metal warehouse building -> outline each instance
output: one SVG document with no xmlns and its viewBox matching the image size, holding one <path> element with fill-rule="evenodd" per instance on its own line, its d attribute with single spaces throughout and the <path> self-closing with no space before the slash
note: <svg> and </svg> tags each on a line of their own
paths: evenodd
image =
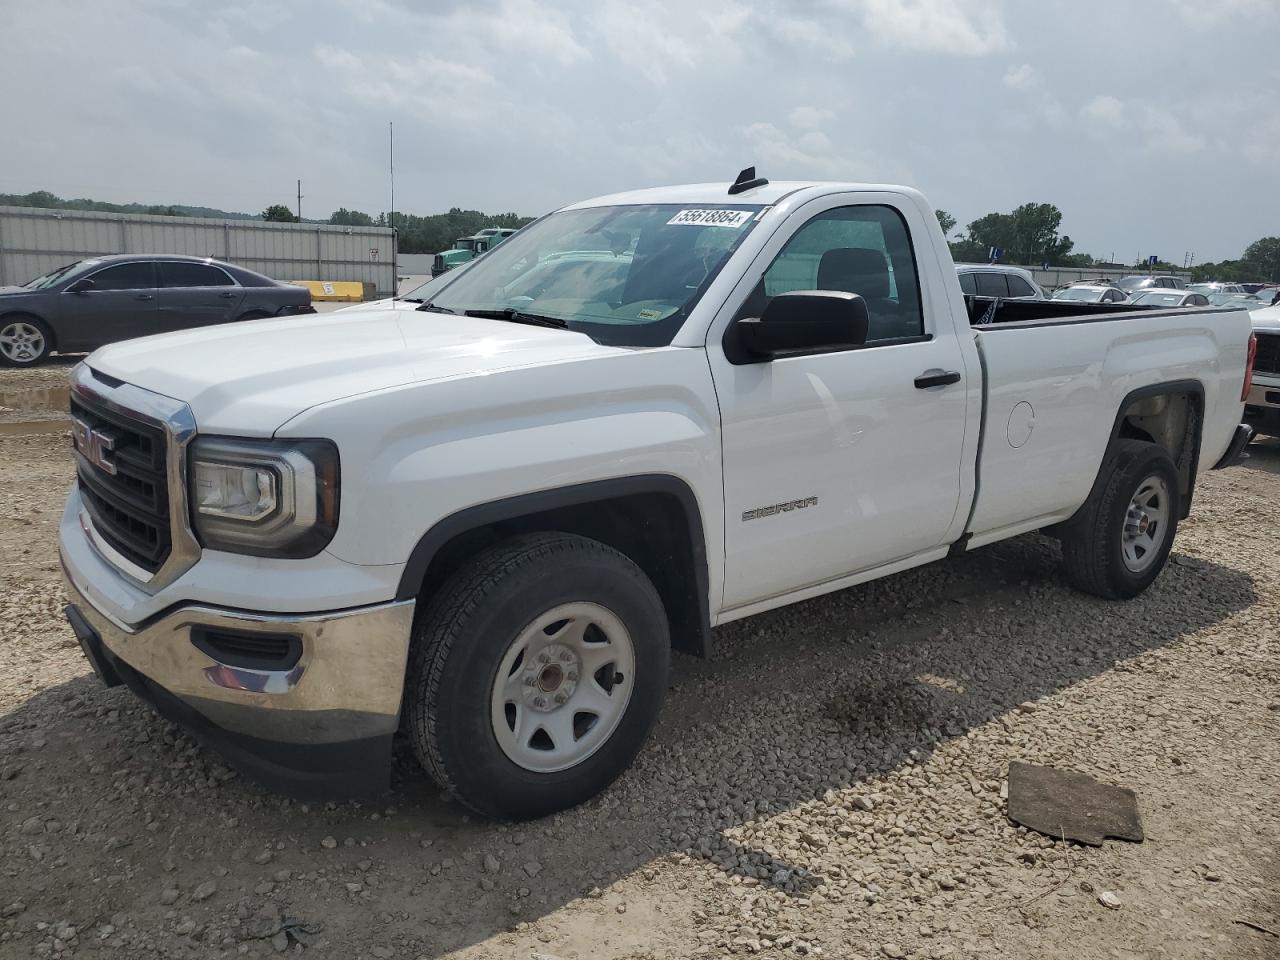
<svg viewBox="0 0 1280 960">
<path fill-rule="evenodd" d="M 358 281 L 372 283 L 379 296 L 390 296 L 396 289 L 396 256 L 394 232 L 391 228 L 139 215 L 18 207 L 0 207 L 0 286 L 21 284 L 69 262 L 89 256 L 126 253 L 177 254 L 213 257 L 235 263 L 280 280 Z"/>
</svg>

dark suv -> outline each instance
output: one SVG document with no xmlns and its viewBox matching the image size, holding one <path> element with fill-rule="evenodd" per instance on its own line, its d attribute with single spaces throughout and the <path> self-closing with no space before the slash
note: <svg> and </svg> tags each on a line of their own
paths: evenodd
<svg viewBox="0 0 1280 960">
<path fill-rule="evenodd" d="M 105 344 L 141 336 L 227 322 L 313 312 L 307 288 L 280 282 L 238 266 L 210 259 L 164 255 L 116 255 L 81 260 L 48 273 L 20 287 L 0 287 L 0 364 L 23 366 L 38 364 L 52 352 L 86 352 Z"/>
</svg>

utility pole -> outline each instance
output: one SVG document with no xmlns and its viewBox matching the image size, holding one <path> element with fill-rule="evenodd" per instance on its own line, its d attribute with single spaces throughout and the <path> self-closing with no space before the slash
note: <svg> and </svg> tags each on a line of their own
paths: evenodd
<svg viewBox="0 0 1280 960">
<path fill-rule="evenodd" d="M 390 213 L 388 225 L 394 227 L 394 213 L 395 209 L 394 188 L 394 123 L 390 121 L 389 126 L 390 144 L 389 161 L 390 183 Z"/>
<path fill-rule="evenodd" d="M 299 178 L 297 182 L 297 211 L 296 213 L 298 221 L 302 221 L 301 212 L 301 201 L 303 197 L 301 190 L 301 182 Z"/>
</svg>

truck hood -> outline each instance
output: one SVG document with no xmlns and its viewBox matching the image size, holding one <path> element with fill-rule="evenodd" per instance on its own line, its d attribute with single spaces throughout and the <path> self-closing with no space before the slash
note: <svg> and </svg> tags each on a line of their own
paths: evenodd
<svg viewBox="0 0 1280 960">
<path fill-rule="evenodd" d="M 616 354 L 626 349 L 599 345 L 583 334 L 508 322 L 413 311 L 378 309 L 229 324 L 127 341 L 99 349 L 86 360 L 91 369 L 190 404 L 201 432 L 267 437 L 291 417 L 318 404 L 406 384 L 495 373 L 505 369 Z"/>
<path fill-rule="evenodd" d="M 0 286 L 0 296 L 22 294 L 31 294 L 33 291 L 21 286 Z"/>
</svg>

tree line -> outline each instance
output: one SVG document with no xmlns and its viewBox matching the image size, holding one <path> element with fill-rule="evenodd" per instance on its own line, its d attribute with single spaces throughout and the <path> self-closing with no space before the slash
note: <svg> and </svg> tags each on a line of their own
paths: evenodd
<svg viewBox="0 0 1280 960">
<path fill-rule="evenodd" d="M 986 262 L 992 247 L 1001 248 L 1003 262 L 1033 265 L 1047 263 L 1051 266 L 1083 267 L 1108 265 L 1088 254 L 1073 252 L 1074 243 L 1068 235 L 1058 235 L 1063 213 L 1054 205 L 1047 203 L 1026 203 L 1007 213 L 990 213 L 968 224 L 965 233 L 950 236 L 957 225 L 957 219 L 942 208 L 934 211 L 956 262 Z M 1251 243 L 1238 259 L 1196 264 L 1189 269 L 1193 280 L 1216 280 L 1232 282 L 1264 281 L 1280 282 L 1280 237 L 1266 237 Z M 1183 272 L 1183 265 L 1160 261 L 1153 267 L 1141 266 L 1161 272 Z"/>
</svg>

